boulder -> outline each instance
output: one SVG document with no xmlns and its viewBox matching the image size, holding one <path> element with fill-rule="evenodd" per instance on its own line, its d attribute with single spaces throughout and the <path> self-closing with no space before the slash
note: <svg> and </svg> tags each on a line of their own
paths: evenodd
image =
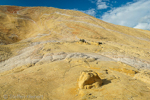
<svg viewBox="0 0 150 100">
<path fill-rule="evenodd" d="M 102 81 L 100 77 L 99 77 L 97 73 L 91 70 L 87 71 L 85 71 L 81 72 L 81 76 L 80 74 L 78 85 L 80 89 L 86 89 L 97 88 L 101 86 L 102 85 Z"/>
</svg>

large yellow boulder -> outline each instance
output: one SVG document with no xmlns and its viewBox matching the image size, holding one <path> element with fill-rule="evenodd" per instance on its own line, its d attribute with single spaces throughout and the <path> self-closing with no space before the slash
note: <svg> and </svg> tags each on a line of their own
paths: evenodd
<svg viewBox="0 0 150 100">
<path fill-rule="evenodd" d="M 81 76 L 80 74 L 78 85 L 80 89 L 86 89 L 97 88 L 101 86 L 102 85 L 102 81 L 100 77 L 99 77 L 97 73 L 91 70 L 87 71 L 85 71 L 81 72 Z"/>
</svg>

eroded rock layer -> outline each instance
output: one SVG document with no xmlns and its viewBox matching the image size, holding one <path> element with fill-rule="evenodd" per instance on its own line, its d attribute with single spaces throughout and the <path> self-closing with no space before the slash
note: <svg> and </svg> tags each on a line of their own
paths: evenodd
<svg viewBox="0 0 150 100">
<path fill-rule="evenodd" d="M 27 100 L 35 99 L 48 100 L 123 100 L 149 100 L 150 96 L 150 45 L 150 31 L 131 28 L 108 23 L 95 18 L 78 11 L 65 10 L 49 7 L 28 7 L 6 6 L 0 6 L 0 100 L 13 100 L 11 99 L 20 100 L 22 99 Z"/>
</svg>

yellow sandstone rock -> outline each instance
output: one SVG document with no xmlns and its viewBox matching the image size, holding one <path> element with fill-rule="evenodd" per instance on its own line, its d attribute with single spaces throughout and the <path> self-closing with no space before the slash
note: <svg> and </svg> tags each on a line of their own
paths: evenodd
<svg viewBox="0 0 150 100">
<path fill-rule="evenodd" d="M 81 89 L 86 89 L 97 88 L 101 86 L 102 85 L 102 81 L 96 72 L 94 72 L 91 70 L 87 71 L 85 71 L 81 72 L 81 74 L 79 78 L 79 82 L 78 82 L 80 90 Z"/>
</svg>

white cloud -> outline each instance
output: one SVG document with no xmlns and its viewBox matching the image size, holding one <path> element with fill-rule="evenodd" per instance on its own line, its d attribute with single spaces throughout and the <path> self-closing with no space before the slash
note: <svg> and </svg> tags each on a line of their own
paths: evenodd
<svg viewBox="0 0 150 100">
<path fill-rule="evenodd" d="M 145 29 L 150 30 L 150 16 L 144 16 L 146 17 L 142 17 L 138 24 L 133 28 Z"/>
<path fill-rule="evenodd" d="M 106 3 L 110 1 L 108 0 L 88 0 L 92 3 L 95 3 L 98 10 L 102 9 L 106 9 L 110 6 L 107 5 L 110 3 Z"/>
<path fill-rule="evenodd" d="M 96 2 L 97 8 L 98 10 L 103 9 L 107 9 L 108 7 L 106 3 L 107 2 L 104 2 L 104 0 L 103 1 L 101 0 L 97 0 L 97 4 Z M 109 1 L 110 0 L 106 0 L 105 1 Z"/>
<path fill-rule="evenodd" d="M 133 28 L 143 29 L 147 29 L 148 30 L 149 29 L 150 31 L 150 24 L 148 23 L 139 23 Z"/>
<path fill-rule="evenodd" d="M 107 12 L 103 15 L 101 19 L 105 21 L 119 25 L 127 26 L 136 28 L 150 30 L 150 0 L 140 0 L 136 1 L 132 3 L 131 2 L 126 4 L 126 5 L 123 6 L 118 8 L 115 8 Z"/>
<path fill-rule="evenodd" d="M 88 10 L 82 10 L 74 9 L 70 9 L 73 10 L 80 11 L 89 15 L 94 16 L 96 15 L 96 10 L 93 8 L 92 8 Z"/>
<path fill-rule="evenodd" d="M 97 1 L 93 0 L 88 0 L 92 3 L 95 3 Z"/>
<path fill-rule="evenodd" d="M 98 5 L 97 4 L 97 9 L 107 9 L 108 7 L 106 4 L 106 3 Z"/>
<path fill-rule="evenodd" d="M 95 16 L 96 14 L 96 10 L 92 8 L 93 9 L 91 9 L 85 11 L 81 11 L 92 16 Z"/>
<path fill-rule="evenodd" d="M 112 1 L 112 3 L 117 3 L 117 1 Z"/>
</svg>

